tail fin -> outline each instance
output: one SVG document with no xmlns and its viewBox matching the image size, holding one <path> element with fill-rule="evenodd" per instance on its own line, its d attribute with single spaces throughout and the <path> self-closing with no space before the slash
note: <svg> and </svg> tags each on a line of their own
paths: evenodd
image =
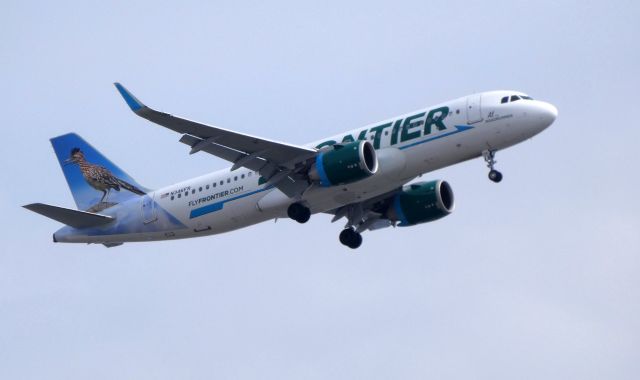
<svg viewBox="0 0 640 380">
<path fill-rule="evenodd" d="M 131 177 L 75 133 L 69 133 L 50 140 L 75 201 L 78 209 L 93 212 L 97 212 L 133 197 L 144 194 L 148 191 Z"/>
</svg>

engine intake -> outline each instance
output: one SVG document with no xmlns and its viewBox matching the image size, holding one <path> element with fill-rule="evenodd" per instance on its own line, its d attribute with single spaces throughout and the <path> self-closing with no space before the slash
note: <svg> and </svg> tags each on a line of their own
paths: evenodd
<svg viewBox="0 0 640 380">
<path fill-rule="evenodd" d="M 337 185 L 354 182 L 370 176 L 376 173 L 378 169 L 378 162 L 376 153 L 372 144 L 368 141 L 357 141 L 352 143 L 336 145 L 332 150 L 321 152 L 317 155 L 315 163 L 309 171 L 309 176 L 312 180 L 317 181 L 323 186 L 327 187 Z"/>
<path fill-rule="evenodd" d="M 391 220 L 400 222 L 399 226 L 409 226 L 434 221 L 450 214 L 454 209 L 454 196 L 451 187 L 446 181 L 439 180 L 428 182 L 422 182 L 416 183 L 403 187 L 402 191 L 395 195 L 387 211 L 387 217 Z"/>
</svg>

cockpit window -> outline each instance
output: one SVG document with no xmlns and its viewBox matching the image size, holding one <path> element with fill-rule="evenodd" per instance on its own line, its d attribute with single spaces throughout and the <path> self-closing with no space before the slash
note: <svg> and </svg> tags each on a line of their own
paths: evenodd
<svg viewBox="0 0 640 380">
<path fill-rule="evenodd" d="M 502 104 L 517 101 L 522 99 L 525 100 L 532 100 L 534 99 L 529 96 L 525 95 L 513 95 L 509 96 L 506 96 L 500 99 Z"/>
</svg>

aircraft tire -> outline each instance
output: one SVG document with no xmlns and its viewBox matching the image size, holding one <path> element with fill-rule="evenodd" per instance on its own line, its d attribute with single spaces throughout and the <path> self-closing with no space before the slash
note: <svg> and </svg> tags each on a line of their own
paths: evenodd
<svg viewBox="0 0 640 380">
<path fill-rule="evenodd" d="M 502 173 L 496 170 L 491 170 L 488 176 L 490 180 L 496 183 L 499 183 L 503 178 L 503 177 Z"/>
<path fill-rule="evenodd" d="M 339 239 L 342 244 L 350 248 L 355 249 L 359 247 L 362 243 L 363 239 L 362 240 L 362 235 L 351 228 L 347 228 L 342 231 L 339 236 Z"/>
<path fill-rule="evenodd" d="M 288 207 L 287 214 L 290 218 L 302 224 L 307 222 L 310 218 L 311 214 L 309 208 L 299 203 L 293 203 Z"/>
</svg>

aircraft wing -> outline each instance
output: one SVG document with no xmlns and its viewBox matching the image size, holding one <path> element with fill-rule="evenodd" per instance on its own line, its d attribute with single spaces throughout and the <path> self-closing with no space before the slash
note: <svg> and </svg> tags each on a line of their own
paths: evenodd
<svg viewBox="0 0 640 380">
<path fill-rule="evenodd" d="M 233 163 L 231 170 L 235 170 L 240 167 L 245 167 L 258 172 L 270 183 L 291 197 L 298 195 L 309 185 L 296 171 L 307 160 L 316 156 L 317 150 L 270 140 L 236 132 L 225 129 L 196 122 L 152 109 L 141 102 L 119 83 L 114 83 L 117 89 L 133 112 L 138 115 L 150 121 L 182 134 L 180 141 L 192 147 L 190 154 L 203 151 L 224 159 Z"/>
</svg>

